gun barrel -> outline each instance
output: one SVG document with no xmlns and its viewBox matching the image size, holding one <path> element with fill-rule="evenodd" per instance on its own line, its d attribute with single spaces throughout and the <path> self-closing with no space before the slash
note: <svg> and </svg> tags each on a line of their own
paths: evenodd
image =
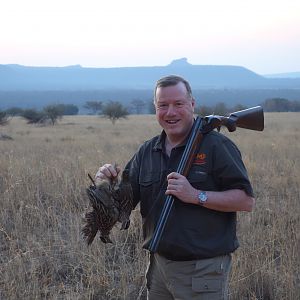
<svg viewBox="0 0 300 300">
<path fill-rule="evenodd" d="M 201 129 L 202 125 L 202 118 L 197 117 L 193 125 L 191 134 L 188 140 L 183 154 L 177 168 L 177 172 L 185 176 L 187 176 L 192 163 L 194 158 L 196 148 L 201 141 L 202 137 Z M 165 200 L 165 202 L 151 240 L 148 248 L 150 252 L 156 252 L 169 216 L 171 210 L 174 202 L 174 196 L 168 195 Z"/>
</svg>

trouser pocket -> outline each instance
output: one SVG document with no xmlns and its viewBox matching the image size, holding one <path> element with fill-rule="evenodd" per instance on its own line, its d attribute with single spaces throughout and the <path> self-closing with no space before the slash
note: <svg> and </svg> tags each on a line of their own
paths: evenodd
<svg viewBox="0 0 300 300">
<path fill-rule="evenodd" d="M 220 279 L 214 279 L 196 278 L 192 278 L 192 289 L 196 292 L 214 292 L 221 291 L 222 289 L 222 280 Z"/>
<path fill-rule="evenodd" d="M 193 291 L 199 293 L 203 294 L 203 299 L 206 299 L 205 296 L 206 295 L 208 299 L 227 299 L 228 289 L 228 279 L 231 266 L 231 255 L 224 255 L 213 258 L 205 259 L 200 260 L 196 262 L 195 271 L 194 275 L 192 279 L 192 287 Z"/>
</svg>

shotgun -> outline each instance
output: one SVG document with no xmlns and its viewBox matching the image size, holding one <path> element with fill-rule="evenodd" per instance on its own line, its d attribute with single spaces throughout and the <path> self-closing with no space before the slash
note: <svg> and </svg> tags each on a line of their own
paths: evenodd
<svg viewBox="0 0 300 300">
<path fill-rule="evenodd" d="M 215 129 L 219 131 L 222 126 L 226 127 L 230 133 L 231 132 L 235 131 L 237 127 L 259 131 L 263 131 L 264 127 L 264 116 L 262 107 L 258 106 L 231 113 L 228 117 L 216 115 L 210 115 L 202 118 L 199 115 L 194 122 L 190 135 L 176 172 L 186 177 L 188 174 L 196 154 L 195 152 L 202 140 L 204 135 Z M 171 210 L 174 202 L 174 195 L 167 195 L 157 224 L 156 225 L 153 236 L 150 242 L 149 249 L 150 252 L 156 252 L 169 216 Z"/>
</svg>

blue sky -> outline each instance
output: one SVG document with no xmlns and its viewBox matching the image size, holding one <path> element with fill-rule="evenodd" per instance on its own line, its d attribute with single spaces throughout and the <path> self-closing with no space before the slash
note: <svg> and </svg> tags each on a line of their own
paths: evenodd
<svg viewBox="0 0 300 300">
<path fill-rule="evenodd" d="M 7 0 L 1 2 L 0 17 L 0 64 L 19 64 L 31 66 L 63 66 L 79 64 L 85 67 L 110 67 L 167 65 L 172 60 L 187 56 L 189 63 L 209 65 L 240 65 L 260 74 L 300 71 L 300 0 L 279 1 L 263 0 L 241 1 L 234 0 L 220 1 L 212 0 L 208 1 L 148 0 L 111 0 L 107 1 L 97 0 Z"/>
</svg>

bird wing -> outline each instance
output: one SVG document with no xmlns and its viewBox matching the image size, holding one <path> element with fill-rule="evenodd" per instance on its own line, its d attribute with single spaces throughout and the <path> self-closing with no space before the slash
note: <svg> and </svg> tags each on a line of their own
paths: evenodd
<svg viewBox="0 0 300 300">
<path fill-rule="evenodd" d="M 117 198 L 119 203 L 119 207 L 120 213 L 119 220 L 122 224 L 121 230 L 122 229 L 128 229 L 130 222 L 129 218 L 132 210 L 133 208 L 133 193 L 129 178 L 129 171 L 125 169 L 122 174 L 122 178 L 118 189 Z"/>
</svg>

